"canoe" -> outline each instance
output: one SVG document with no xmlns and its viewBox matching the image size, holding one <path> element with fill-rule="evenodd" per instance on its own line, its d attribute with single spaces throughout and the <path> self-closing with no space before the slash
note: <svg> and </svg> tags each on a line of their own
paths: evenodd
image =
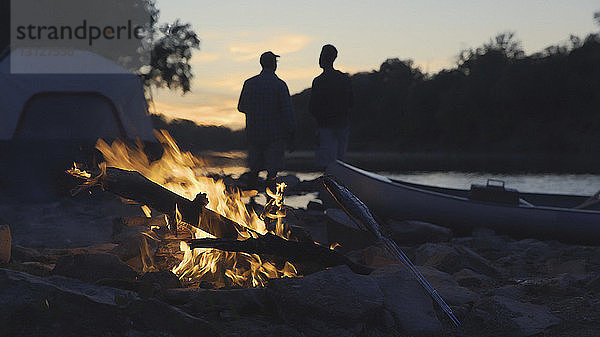
<svg viewBox="0 0 600 337">
<path fill-rule="evenodd" d="M 568 243 L 598 245 L 600 241 L 600 204 L 586 209 L 576 209 L 572 208 L 586 201 L 590 196 L 534 193 L 520 193 L 516 191 L 501 191 L 518 193 L 518 203 L 509 203 L 504 200 L 500 201 L 483 200 L 476 198 L 473 191 L 416 184 L 392 179 L 354 167 L 346 163 L 339 161 L 329 166 L 326 173 L 333 176 L 364 202 L 379 219 L 419 220 L 451 228 L 454 232 L 462 235 L 467 234 L 475 227 L 487 227 L 497 232 L 519 238 L 531 238 L 557 240 Z M 494 187 L 494 191 L 502 189 Z"/>
</svg>

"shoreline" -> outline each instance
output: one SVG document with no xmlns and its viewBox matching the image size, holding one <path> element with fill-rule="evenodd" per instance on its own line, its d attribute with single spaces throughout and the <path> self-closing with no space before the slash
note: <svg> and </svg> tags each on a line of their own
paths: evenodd
<svg viewBox="0 0 600 337">
<path fill-rule="evenodd" d="M 513 153 L 435 153 L 413 152 L 409 153 L 387 152 L 349 152 L 346 156 L 345 161 L 352 165 L 369 171 L 412 172 L 418 171 L 433 172 L 453 171 L 458 172 L 513 173 L 547 173 L 600 174 L 600 158 L 587 154 L 535 154 Z M 317 171 L 314 165 L 314 151 L 298 151 L 291 153 L 286 153 L 286 171 L 312 172 Z M 246 159 L 245 151 L 217 152 L 199 152 L 219 166 L 244 166 Z"/>
</svg>

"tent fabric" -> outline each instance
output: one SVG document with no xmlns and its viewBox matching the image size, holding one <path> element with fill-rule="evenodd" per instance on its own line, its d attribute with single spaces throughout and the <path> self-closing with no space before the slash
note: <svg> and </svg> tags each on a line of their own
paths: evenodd
<svg viewBox="0 0 600 337">
<path fill-rule="evenodd" d="M 102 74 L 10 74 L 10 55 L 6 56 L 0 63 L 0 140 L 23 139 L 67 139 L 114 138 L 124 133 L 127 138 L 134 139 L 138 138 L 143 141 L 155 141 L 152 124 L 141 80 L 138 76 L 124 71 L 120 66 L 98 55 L 83 51 L 79 51 L 69 58 L 76 69 L 79 58 L 86 64 L 95 58 L 105 67 L 114 67 L 112 71 Z M 48 61 L 49 66 L 56 61 Z"/>
</svg>

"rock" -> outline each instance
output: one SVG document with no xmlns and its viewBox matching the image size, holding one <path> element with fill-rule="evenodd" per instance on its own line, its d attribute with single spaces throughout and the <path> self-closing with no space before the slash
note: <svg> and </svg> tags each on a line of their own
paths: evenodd
<svg viewBox="0 0 600 337">
<path fill-rule="evenodd" d="M 445 245 L 433 244 L 427 243 L 422 245 L 416 250 L 414 263 L 418 265 L 423 265 L 430 266 L 446 273 L 453 273 L 457 272 L 465 267 L 461 258 L 457 250 L 453 247 Z"/>
<path fill-rule="evenodd" d="M 412 220 L 399 221 L 391 219 L 386 221 L 386 229 L 389 233 L 389 237 L 399 244 L 421 244 L 427 242 L 441 242 L 450 240 L 452 237 L 452 232 L 450 229 L 425 222 Z"/>
<path fill-rule="evenodd" d="M 209 318 L 216 319 L 220 317 L 222 313 L 235 313 L 239 315 L 257 315 L 264 314 L 268 310 L 265 308 L 271 306 L 265 288 L 255 288 L 224 290 L 213 290 L 197 288 L 189 288 L 185 289 L 171 289 L 164 292 L 163 299 L 168 303 L 181 306 L 187 311 L 196 315 Z"/>
<path fill-rule="evenodd" d="M 530 279 L 520 280 L 518 284 L 531 294 L 537 294 L 541 296 L 553 295 L 560 296 L 572 296 L 581 293 L 588 279 L 586 275 L 570 274 L 562 274 L 554 277 L 538 277 Z"/>
<path fill-rule="evenodd" d="M 454 238 L 451 242 L 474 250 L 481 255 L 488 259 L 495 260 L 507 256 L 508 242 L 511 239 L 506 236 L 492 236 L 486 234 L 492 234 L 482 229 L 482 231 L 474 232 L 479 236 L 469 237 Z"/>
<path fill-rule="evenodd" d="M 0 264 L 5 264 L 9 262 L 11 258 L 11 250 L 12 242 L 10 230 L 10 227 L 6 225 L 0 225 Z"/>
<path fill-rule="evenodd" d="M 466 287 L 480 286 L 484 284 L 492 283 L 494 281 L 490 277 L 477 273 L 470 269 L 466 268 L 453 274 L 453 278 L 457 281 L 459 285 Z"/>
<path fill-rule="evenodd" d="M 281 318 L 287 323 L 297 328 L 307 335 L 322 335 L 326 334 L 343 335 L 356 335 L 373 319 L 383 310 L 384 296 L 375 279 L 369 276 L 355 274 L 347 266 L 343 265 L 300 278 L 286 278 L 273 280 L 269 283 L 267 292 Z"/>
<path fill-rule="evenodd" d="M 566 274 L 579 275 L 584 275 L 587 273 L 586 260 L 570 260 L 566 261 L 559 259 L 549 259 L 546 263 L 548 270 L 549 274 L 554 275 Z"/>
<path fill-rule="evenodd" d="M 431 298 L 424 290 L 412 274 L 403 267 L 399 265 L 389 265 L 389 266 L 375 270 L 370 276 L 375 279 L 384 296 L 384 307 L 392 313 L 399 329 L 409 335 L 420 334 L 439 334 L 442 330 L 442 325 L 436 316 Z"/>
<path fill-rule="evenodd" d="M 285 183 L 287 186 L 286 190 L 293 190 L 300 183 L 300 179 L 297 176 L 293 175 L 287 175 L 283 176 L 277 177 L 277 182 L 280 183 Z"/>
<path fill-rule="evenodd" d="M 110 254 L 90 253 L 92 254 L 81 254 L 69 255 L 59 258 L 52 274 L 65 276 L 78 279 L 87 282 L 94 282 L 104 278 L 115 279 L 135 279 L 137 275 L 135 271 L 120 260 L 117 256 Z"/>
<path fill-rule="evenodd" d="M 20 264 L 19 272 L 20 271 L 22 271 L 30 274 L 39 276 L 44 277 L 50 276 L 54 267 L 54 265 L 45 264 L 38 262 L 24 262 Z"/>
<path fill-rule="evenodd" d="M 452 246 L 430 243 L 426 243 L 418 248 L 415 253 L 415 264 L 420 265 L 425 265 L 430 266 L 447 273 L 453 274 L 465 268 L 484 274 L 493 278 L 500 276 L 500 270 L 492 265 L 489 261 L 468 248 L 463 246 L 457 245 Z"/>
<path fill-rule="evenodd" d="M 13 245 L 12 247 L 11 254 L 13 261 L 18 262 L 48 262 L 48 259 L 44 256 L 36 249 L 28 247 L 24 247 L 19 245 Z"/>
<path fill-rule="evenodd" d="M 509 286 L 505 286 L 498 288 L 496 288 L 492 293 L 492 295 L 507 297 L 513 299 L 519 299 L 525 296 L 527 294 L 526 293 L 522 286 L 508 285 Z"/>
<path fill-rule="evenodd" d="M 600 275 L 598 275 L 590 280 L 586 283 L 585 288 L 594 292 L 599 293 L 600 293 Z"/>
<path fill-rule="evenodd" d="M 321 212 L 325 211 L 325 209 L 322 203 L 320 203 L 312 200 L 308 202 L 306 209 L 309 210 L 317 211 Z"/>
<path fill-rule="evenodd" d="M 144 262 L 148 261 L 151 259 L 147 256 L 154 257 L 155 254 L 158 247 L 158 241 L 150 238 L 146 233 L 152 233 L 146 227 L 124 227 L 123 231 L 114 236 L 113 241 L 119 244 L 108 252 L 117 256 L 123 261 L 140 272 L 144 270 Z M 142 253 L 144 257 L 142 260 Z"/>
<path fill-rule="evenodd" d="M 482 237 L 492 237 L 496 236 L 496 232 L 492 229 L 487 228 L 483 227 L 477 227 L 472 230 L 472 236 L 475 237 L 481 238 Z"/>
<path fill-rule="evenodd" d="M 495 319 L 493 323 L 505 330 L 509 330 L 511 335 L 516 335 L 529 336 L 542 333 L 545 329 L 560 323 L 560 319 L 550 313 L 549 309 L 545 306 L 521 302 L 510 298 L 499 296 L 494 296 L 485 300 L 481 303 L 477 304 L 477 308 L 489 312 Z"/>
<path fill-rule="evenodd" d="M 192 316 L 176 308 L 154 299 L 143 300 L 131 292 L 88 284 L 77 280 L 56 276 L 42 278 L 19 272 L 0 269 L 0 304 L 0 335 L 7 336 L 19 335 L 52 336 L 82 336 L 86 335 L 103 336 L 124 336 L 136 331 L 140 335 L 197 335 L 200 330 L 203 335 L 212 336 L 218 335 L 207 322 Z"/>
<path fill-rule="evenodd" d="M 321 185 L 320 180 L 321 179 L 318 178 L 311 180 L 304 180 L 300 181 L 294 189 L 295 191 L 300 192 L 314 192 L 318 190 L 322 184 Z"/>
<path fill-rule="evenodd" d="M 337 242 L 344 251 L 362 249 L 375 243 L 376 239 L 373 235 L 366 231 L 361 229 L 343 210 L 332 208 L 331 209 L 327 209 L 325 213 L 328 219 L 327 226 L 327 234 L 329 242 L 332 243 Z"/>
<path fill-rule="evenodd" d="M 458 306 L 476 302 L 481 298 L 478 294 L 466 288 L 460 286 L 456 280 L 450 275 L 431 267 L 426 266 L 418 267 L 418 268 L 425 278 L 448 304 Z"/>
<path fill-rule="evenodd" d="M 177 276 L 170 271 L 166 271 L 162 270 L 164 271 L 148 272 L 139 277 L 139 281 L 158 285 L 160 289 L 164 290 L 176 288 L 181 288 L 182 286 L 181 282 Z"/>
<path fill-rule="evenodd" d="M 382 244 L 379 243 L 375 245 L 369 246 L 363 249 L 350 251 L 345 255 L 353 261 L 359 264 L 375 267 L 383 267 L 392 264 L 401 264 L 384 248 L 386 247 Z"/>
<path fill-rule="evenodd" d="M 310 231 L 306 228 L 299 226 L 293 225 L 289 225 L 290 231 L 290 237 L 294 240 L 295 240 L 299 242 L 314 242 L 314 240 Z"/>
</svg>

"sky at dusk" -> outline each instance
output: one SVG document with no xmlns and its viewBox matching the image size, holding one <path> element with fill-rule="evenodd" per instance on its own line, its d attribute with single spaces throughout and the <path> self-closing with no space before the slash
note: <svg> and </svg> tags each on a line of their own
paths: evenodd
<svg viewBox="0 0 600 337">
<path fill-rule="evenodd" d="M 180 91 L 154 90 L 154 110 L 169 117 L 190 119 L 199 124 L 216 124 L 238 129 L 244 126 L 244 116 L 235 109 L 244 80 L 260 72 L 259 55 L 268 49 L 280 55 L 277 73 L 288 85 L 292 95 L 310 87 L 313 78 L 320 73 L 317 61 L 322 45 L 328 43 L 335 45 L 339 52 L 336 68 L 351 73 L 376 70 L 386 58 L 412 59 L 425 72 L 432 73 L 454 65 L 460 50 L 478 47 L 499 33 L 507 31 L 515 32 L 527 54 L 539 51 L 550 45 L 568 42 L 570 35 L 585 36 L 600 29 L 594 22 L 593 13 L 600 10 L 600 2 L 596 0 L 505 0 L 501 1 L 479 0 L 365 1 L 346 0 L 342 1 L 220 1 L 158 0 L 157 5 L 161 12 L 160 22 L 171 22 L 178 18 L 191 24 L 201 40 L 200 51 L 196 51 L 191 62 L 194 75 L 192 92 L 182 96 Z"/>
</svg>

